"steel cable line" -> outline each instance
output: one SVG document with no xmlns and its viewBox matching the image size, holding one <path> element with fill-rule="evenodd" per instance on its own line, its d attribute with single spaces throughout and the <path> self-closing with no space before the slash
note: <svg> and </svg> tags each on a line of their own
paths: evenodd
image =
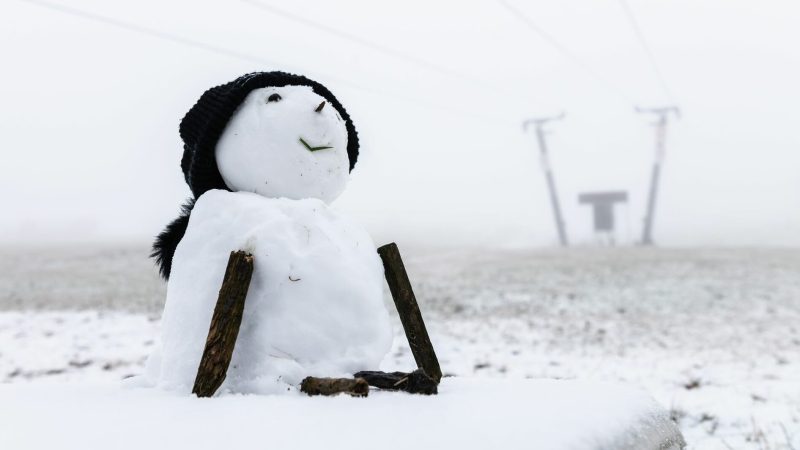
<svg viewBox="0 0 800 450">
<path fill-rule="evenodd" d="M 301 24 L 368 48 L 379 53 L 401 60 L 448 77 L 456 78 L 480 87 L 489 89 L 506 94 L 511 93 L 518 95 L 519 93 L 485 81 L 467 75 L 462 71 L 456 70 L 436 64 L 419 57 L 361 37 L 356 35 L 304 17 L 258 0 L 239 0 L 245 3 L 272 14 Z"/>
<path fill-rule="evenodd" d="M 25 3 L 33 4 L 44 8 L 79 17 L 156 38 L 222 55 L 241 60 L 276 67 L 280 65 L 273 61 L 254 55 L 210 44 L 161 30 L 114 18 L 94 13 L 80 9 L 44 0 L 19 0 Z M 337 77 L 325 75 L 331 79 L 360 89 L 364 87 Z"/>
<path fill-rule="evenodd" d="M 275 68 L 281 65 L 259 56 L 222 47 L 185 37 L 172 33 L 126 21 L 51 2 L 46 0 L 20 0 L 21 2 L 34 5 L 58 12 L 105 24 L 114 27 L 159 39 L 229 57 L 249 62 L 253 62 Z M 373 95 L 386 97 L 394 100 L 417 105 L 423 105 L 458 115 L 475 119 L 496 121 L 507 125 L 508 121 L 502 119 L 498 116 L 469 112 L 452 105 L 442 105 L 428 100 L 410 96 L 405 93 L 398 93 L 383 89 L 370 88 L 352 81 L 320 72 L 316 72 L 328 79 L 365 92 Z"/>
<path fill-rule="evenodd" d="M 585 71 L 593 78 L 603 84 L 629 103 L 636 103 L 627 94 L 614 84 L 594 70 L 591 66 L 567 47 L 562 44 L 549 33 L 544 30 L 528 16 L 505 0 L 499 0 L 499 3 L 543 40 L 565 56 L 566 58 L 571 60 Z"/>
<path fill-rule="evenodd" d="M 665 78 L 662 73 L 654 55 L 634 14 L 627 1 L 628 0 L 618 0 L 625 13 L 626 17 L 647 57 L 660 85 L 664 92 L 667 98 L 671 103 L 675 103 L 674 98 Z"/>
<path fill-rule="evenodd" d="M 463 73 L 432 63 L 422 58 L 395 49 L 338 29 L 323 23 L 318 22 L 290 12 L 266 3 L 256 0 L 240 0 L 242 2 L 272 14 L 304 25 L 361 45 L 381 53 L 387 54 L 393 57 L 444 75 L 458 77 L 463 77 Z"/>
</svg>

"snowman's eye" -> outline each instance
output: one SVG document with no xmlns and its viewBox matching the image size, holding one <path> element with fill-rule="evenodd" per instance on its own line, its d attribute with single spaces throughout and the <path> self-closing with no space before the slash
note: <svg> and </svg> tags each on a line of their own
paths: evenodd
<svg viewBox="0 0 800 450">
<path fill-rule="evenodd" d="M 281 100 L 282 98 L 279 94 L 275 93 L 268 97 L 267 102 L 277 102 Z"/>
</svg>

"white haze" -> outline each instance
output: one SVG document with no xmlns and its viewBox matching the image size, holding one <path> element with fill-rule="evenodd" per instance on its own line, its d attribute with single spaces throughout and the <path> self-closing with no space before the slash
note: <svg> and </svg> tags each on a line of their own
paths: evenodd
<svg viewBox="0 0 800 450">
<path fill-rule="evenodd" d="M 362 154 L 350 184 L 335 206 L 365 224 L 379 243 L 392 240 L 430 244 L 555 245 L 556 235 L 533 136 L 522 134 L 521 121 L 527 117 L 568 112 L 564 120 L 550 126 L 549 144 L 570 235 L 574 243 L 591 243 L 590 212 L 577 204 L 577 193 L 590 189 L 626 189 L 632 200 L 618 212 L 620 242 L 637 241 L 644 212 L 654 137 L 651 118 L 636 114 L 633 105 L 654 106 L 669 103 L 617 0 L 570 0 L 557 2 L 509 0 L 606 81 L 601 81 L 542 39 L 496 0 L 438 2 L 411 0 L 403 3 L 306 0 L 271 4 L 462 75 L 443 74 L 272 14 L 239 0 L 105 2 L 88 0 L 57 3 L 273 61 L 272 65 L 245 61 L 72 16 L 21 0 L 0 4 L 1 103 L 0 242 L 148 240 L 178 213 L 178 206 L 188 194 L 179 167 L 182 146 L 177 133 L 178 121 L 205 89 L 255 70 L 285 70 L 306 74 L 329 86 L 353 116 L 362 141 Z M 799 3 L 792 1 L 681 1 L 629 0 L 684 117 L 669 125 L 666 160 L 655 226 L 656 241 L 665 245 L 800 245 L 800 92 Z"/>
</svg>

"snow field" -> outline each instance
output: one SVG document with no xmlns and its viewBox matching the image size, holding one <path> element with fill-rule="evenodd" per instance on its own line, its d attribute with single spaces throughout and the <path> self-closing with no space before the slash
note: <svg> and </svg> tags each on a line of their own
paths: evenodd
<svg viewBox="0 0 800 450">
<path fill-rule="evenodd" d="M 800 252 L 791 249 L 671 250 L 624 249 L 521 252 L 419 251 L 399 243 L 445 373 L 485 377 L 586 379 L 629 382 L 644 388 L 672 412 L 692 449 L 800 449 L 800 310 Z M 7 263 L 0 306 L 0 360 L 0 383 L 85 382 L 115 381 L 141 371 L 158 333 L 158 297 L 164 294 L 142 261 L 145 250 L 105 251 L 84 249 L 49 259 L 27 251 L 24 257 L 11 255 L 16 264 Z M 413 361 L 396 320 L 394 348 L 382 366 L 387 369 L 413 367 Z M 66 290 L 67 298 L 52 290 L 73 279 L 70 274 L 86 277 L 81 285 L 99 286 L 100 292 Z M 92 307 L 103 311 L 43 311 L 50 304 L 63 310 L 68 300 L 83 308 Z M 43 286 L 36 281 L 31 260 L 49 275 Z M 134 280 L 132 284 L 95 282 L 91 277 Z M 132 272 L 125 277 L 113 268 Z M 33 310 L 19 311 L 22 303 Z"/>
</svg>

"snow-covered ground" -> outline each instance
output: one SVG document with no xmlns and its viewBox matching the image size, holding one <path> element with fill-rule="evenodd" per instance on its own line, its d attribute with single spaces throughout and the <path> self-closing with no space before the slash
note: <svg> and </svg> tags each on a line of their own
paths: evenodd
<svg viewBox="0 0 800 450">
<path fill-rule="evenodd" d="M 493 377 L 572 378 L 629 382 L 643 386 L 672 411 L 692 449 L 800 449 L 800 251 L 788 249 L 590 249 L 522 251 L 420 251 L 401 246 L 445 373 Z M 158 332 L 158 317 L 165 293 L 143 249 L 0 249 L 0 383 L 37 383 L 55 381 L 113 381 L 139 372 Z M 395 345 L 383 368 L 409 368 L 414 364 L 397 325 Z"/>
<path fill-rule="evenodd" d="M 679 450 L 683 441 L 667 411 L 643 391 L 619 384 L 572 380 L 487 379 L 470 377 L 447 377 L 440 383 L 437 397 L 373 390 L 366 399 L 341 396 L 334 398 L 310 398 L 295 391 L 284 395 L 225 395 L 209 400 L 168 391 L 95 383 L 41 383 L 0 386 L 0 448 L 17 450 L 72 449 L 158 450 L 175 448 L 200 450 L 257 448 L 354 450 L 428 448 L 479 450 L 494 448 L 572 450 L 606 449 L 623 450 Z"/>
</svg>

